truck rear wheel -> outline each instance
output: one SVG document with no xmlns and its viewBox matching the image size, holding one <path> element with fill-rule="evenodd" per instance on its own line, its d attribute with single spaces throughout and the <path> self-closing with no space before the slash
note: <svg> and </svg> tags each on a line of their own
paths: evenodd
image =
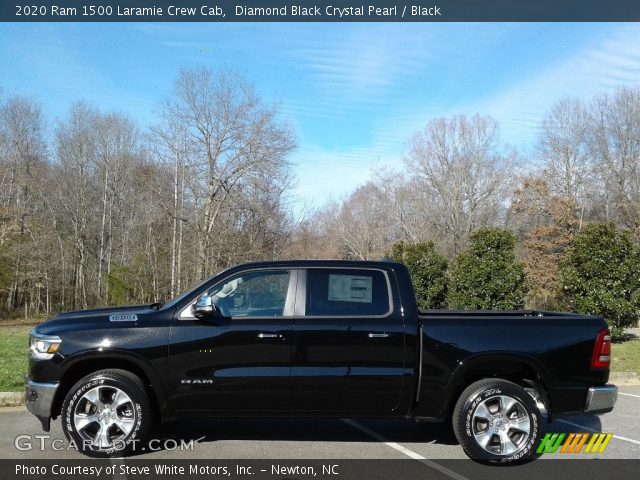
<svg viewBox="0 0 640 480">
<path fill-rule="evenodd" d="M 540 437 L 542 417 L 533 398 L 519 385 L 505 380 L 497 379 L 485 379 L 474 383 L 464 390 L 455 407 L 452 420 L 455 434 L 467 455 L 472 459 L 502 464 L 521 462 L 530 458 L 534 455 Z"/>
<path fill-rule="evenodd" d="M 136 448 L 139 449 L 152 420 L 147 393 L 141 379 L 128 371 L 116 369 L 109 369 L 95 372 L 86 376 L 73 385 L 67 394 L 62 407 L 62 416 L 63 430 L 68 441 L 73 443 L 84 454 L 94 457 L 109 457 L 126 455 Z"/>
</svg>

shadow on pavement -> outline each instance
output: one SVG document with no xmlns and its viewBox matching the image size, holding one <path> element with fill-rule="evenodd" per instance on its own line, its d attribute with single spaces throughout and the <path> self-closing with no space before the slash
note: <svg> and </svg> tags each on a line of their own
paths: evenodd
<svg viewBox="0 0 640 480">
<path fill-rule="evenodd" d="M 220 441 L 251 440 L 317 442 L 378 442 L 381 441 L 358 430 L 338 419 L 245 418 L 225 418 L 197 419 L 183 418 L 177 421 L 157 426 L 151 434 L 152 438 L 163 440 L 189 441 L 196 440 L 200 443 Z M 452 445 L 458 445 L 450 423 L 435 424 L 421 423 L 405 420 L 356 419 L 357 422 L 383 436 L 387 441 L 401 443 L 422 443 Z"/>
<path fill-rule="evenodd" d="M 545 432 L 563 433 L 586 432 L 594 431 L 601 432 L 602 430 L 602 423 L 600 417 L 596 415 L 578 415 L 574 416 L 560 417 L 550 424 L 546 424 Z M 583 428 L 579 428 L 574 425 L 579 425 Z"/>
<path fill-rule="evenodd" d="M 199 419 L 183 418 L 177 421 L 160 425 L 152 432 L 151 437 L 161 440 L 160 445 L 165 440 L 206 443 L 219 441 L 250 440 L 316 442 L 379 442 L 379 440 L 350 426 L 339 419 L 249 418 L 221 418 Z M 384 437 L 386 441 L 404 444 L 410 443 L 444 445 L 458 445 L 450 423 L 418 423 L 407 420 L 383 419 L 354 419 L 360 424 Z M 545 423 L 543 427 L 544 432 L 565 433 L 584 431 L 601 431 L 602 425 L 599 417 L 595 415 L 580 415 L 557 419 L 552 423 Z M 582 427 L 580 428 L 559 420 L 565 420 Z"/>
</svg>

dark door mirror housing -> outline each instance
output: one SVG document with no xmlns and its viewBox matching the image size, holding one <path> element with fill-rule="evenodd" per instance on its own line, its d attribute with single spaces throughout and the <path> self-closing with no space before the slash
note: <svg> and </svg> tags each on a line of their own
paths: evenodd
<svg viewBox="0 0 640 480">
<path fill-rule="evenodd" d="M 191 311 L 194 317 L 198 318 L 203 320 L 212 318 L 217 309 L 213 303 L 211 297 L 206 294 L 202 294 L 197 300 L 191 307 Z"/>
</svg>

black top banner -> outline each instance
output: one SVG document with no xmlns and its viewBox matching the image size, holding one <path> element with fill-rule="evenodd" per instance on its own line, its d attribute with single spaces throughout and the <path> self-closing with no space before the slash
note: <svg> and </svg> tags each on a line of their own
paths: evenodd
<svg viewBox="0 0 640 480">
<path fill-rule="evenodd" d="M 295 1 L 275 0 L 95 0 L 3 0 L 0 4 L 0 21 L 5 22 L 289 22 L 551 22 L 634 22 L 640 20 L 640 0 L 387 0 L 301 0 Z"/>
</svg>

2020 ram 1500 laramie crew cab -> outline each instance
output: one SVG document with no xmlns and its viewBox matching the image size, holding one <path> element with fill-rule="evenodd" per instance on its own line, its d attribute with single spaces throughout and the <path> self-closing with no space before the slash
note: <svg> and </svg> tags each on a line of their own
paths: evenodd
<svg viewBox="0 0 640 480">
<path fill-rule="evenodd" d="M 545 417 L 585 412 L 600 413 L 612 411 L 617 397 L 617 387 L 607 384 L 610 360 L 610 337 L 605 320 L 597 316 L 529 311 L 419 311 L 408 271 L 403 265 L 389 262 L 323 261 L 310 260 L 251 263 L 227 269 L 165 304 L 96 309 L 63 313 L 37 326 L 31 333 L 29 373 L 26 386 L 27 406 L 48 432 L 51 418 L 60 417 L 66 438 L 91 457 L 126 454 L 147 434 L 154 418 L 171 419 L 181 416 L 266 416 L 397 417 L 434 422 L 451 421 L 459 442 L 470 457 L 503 463 L 526 459 L 535 453 Z"/>
</svg>

